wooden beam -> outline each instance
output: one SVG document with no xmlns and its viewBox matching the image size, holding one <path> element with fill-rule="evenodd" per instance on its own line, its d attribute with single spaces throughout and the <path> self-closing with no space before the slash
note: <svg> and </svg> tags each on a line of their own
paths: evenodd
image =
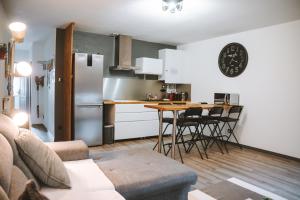
<svg viewBox="0 0 300 200">
<path fill-rule="evenodd" d="M 75 23 L 71 23 L 66 27 L 65 31 L 64 52 L 64 90 L 64 114 L 64 123 L 65 128 L 64 139 L 66 141 L 72 140 L 72 87 L 73 89 L 72 82 L 73 74 L 72 63 L 73 43 L 73 35 Z"/>
</svg>

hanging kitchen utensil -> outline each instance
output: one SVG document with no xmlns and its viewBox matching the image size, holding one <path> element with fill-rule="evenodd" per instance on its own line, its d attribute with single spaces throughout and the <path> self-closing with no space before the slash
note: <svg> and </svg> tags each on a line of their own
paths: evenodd
<svg viewBox="0 0 300 200">
<path fill-rule="evenodd" d="M 40 85 L 42 88 L 44 85 L 44 76 L 38 77 L 39 76 L 35 76 L 35 80 L 37 92 L 37 106 L 36 110 L 37 116 L 38 119 L 40 115 L 39 110 L 39 89 Z"/>
</svg>

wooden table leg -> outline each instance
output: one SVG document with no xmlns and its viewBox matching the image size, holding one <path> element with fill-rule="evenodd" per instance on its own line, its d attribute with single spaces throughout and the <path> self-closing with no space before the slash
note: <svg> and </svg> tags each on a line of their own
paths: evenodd
<svg viewBox="0 0 300 200">
<path fill-rule="evenodd" d="M 162 139 L 163 135 L 162 137 L 163 123 L 162 121 L 163 117 L 163 112 L 162 110 L 158 110 L 159 114 L 159 129 L 158 144 L 158 152 L 161 153 L 162 143 Z"/>
<path fill-rule="evenodd" d="M 176 144 L 175 145 L 176 137 L 176 130 L 177 126 L 176 128 L 177 124 L 176 126 L 177 120 L 177 113 L 178 111 L 176 110 L 174 111 L 173 112 L 173 122 L 172 137 L 172 145 L 171 154 L 171 158 L 175 159 L 175 146 Z"/>
</svg>

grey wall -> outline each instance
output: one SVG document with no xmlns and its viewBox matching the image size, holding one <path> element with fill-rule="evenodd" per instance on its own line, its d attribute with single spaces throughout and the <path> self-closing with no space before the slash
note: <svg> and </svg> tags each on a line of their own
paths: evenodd
<svg viewBox="0 0 300 200">
<path fill-rule="evenodd" d="M 142 75 L 136 75 L 131 71 L 110 71 L 108 67 L 113 65 L 114 53 L 114 38 L 109 36 L 78 31 L 74 31 L 74 52 L 98 53 L 104 55 L 104 77 L 108 78 L 111 77 L 120 78 L 124 77 L 129 78 L 143 79 L 145 77 Z M 158 58 L 158 50 L 166 48 L 172 49 L 176 49 L 176 46 L 167 45 L 163 44 L 149 42 L 137 40 L 132 40 L 132 65 L 135 66 L 135 59 L 139 57 L 143 57 Z M 147 79 L 157 79 L 157 76 L 147 76 Z"/>
</svg>

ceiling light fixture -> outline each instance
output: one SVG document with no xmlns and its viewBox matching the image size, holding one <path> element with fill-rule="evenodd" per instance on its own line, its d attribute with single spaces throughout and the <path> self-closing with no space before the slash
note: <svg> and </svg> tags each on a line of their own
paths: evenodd
<svg viewBox="0 0 300 200">
<path fill-rule="evenodd" d="M 26 32 L 26 25 L 24 23 L 20 22 L 14 22 L 10 24 L 9 23 L 9 28 L 11 32 L 13 40 L 16 42 L 20 43 L 23 42 Z"/>
<path fill-rule="evenodd" d="M 170 13 L 175 13 L 177 11 L 181 11 L 183 7 L 183 0 L 162 0 L 162 10 L 165 11 L 170 11 Z"/>
</svg>

